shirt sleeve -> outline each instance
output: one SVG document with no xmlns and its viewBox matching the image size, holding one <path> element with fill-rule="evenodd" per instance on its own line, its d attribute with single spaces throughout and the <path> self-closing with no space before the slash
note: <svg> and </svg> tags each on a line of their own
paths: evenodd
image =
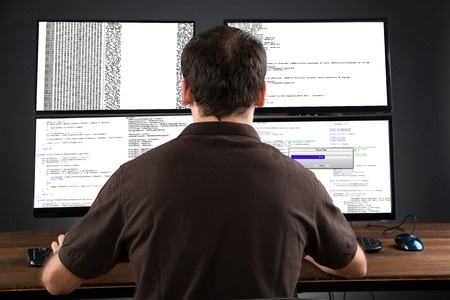
<svg viewBox="0 0 450 300">
<path fill-rule="evenodd" d="M 354 232 L 349 223 L 345 218 L 341 211 L 334 205 L 330 196 L 320 181 L 315 181 L 317 207 L 314 214 L 313 227 L 308 238 L 307 246 L 305 250 L 306 254 L 310 255 L 314 260 L 320 264 L 333 269 L 339 269 L 344 267 L 349 264 L 356 254 L 357 248 L 357 241 Z"/>
<path fill-rule="evenodd" d="M 125 246 L 121 241 L 121 235 L 124 222 L 124 219 L 121 207 L 121 195 L 120 172 L 114 173 L 103 187 L 86 215 L 79 220 L 69 231 L 66 235 L 64 242 L 58 254 L 61 261 L 66 268 L 75 275 L 83 279 L 92 279 L 106 273 L 113 268 L 115 264 L 119 261 L 125 251 Z"/>
</svg>

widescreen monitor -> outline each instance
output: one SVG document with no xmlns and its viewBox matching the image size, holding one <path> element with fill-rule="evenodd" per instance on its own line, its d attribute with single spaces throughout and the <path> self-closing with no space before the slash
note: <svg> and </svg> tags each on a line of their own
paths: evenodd
<svg viewBox="0 0 450 300">
<path fill-rule="evenodd" d="M 178 136 L 185 127 L 192 122 L 192 115 L 177 114 L 173 115 L 149 116 L 128 115 L 68 117 L 44 117 L 36 119 L 34 193 L 34 217 L 73 217 L 85 215 L 100 189 L 119 166 L 147 151 Z"/>
<path fill-rule="evenodd" d="M 192 116 L 178 114 L 170 116 L 118 116 L 37 118 L 36 123 L 34 209 L 35 217 L 50 217 L 81 216 L 86 213 L 100 189 L 115 170 L 123 163 L 177 136 L 192 120 Z M 254 125 L 262 140 L 274 146 L 284 153 L 314 172 L 328 190 L 334 202 L 349 220 L 378 220 L 393 219 L 395 215 L 393 160 L 391 119 L 387 117 L 365 118 L 298 118 L 255 119 Z"/>
<path fill-rule="evenodd" d="M 187 109 L 181 105 L 181 83 L 180 56 L 185 45 L 194 35 L 194 21 L 143 21 L 139 22 L 103 21 L 38 21 L 36 100 L 36 111 L 98 111 L 121 110 L 143 110 L 163 112 Z"/>
<path fill-rule="evenodd" d="M 267 53 L 267 70 L 266 81 L 267 85 L 266 106 L 256 110 L 256 114 L 284 113 L 293 115 L 300 114 L 331 112 L 386 112 L 392 110 L 390 72 L 390 64 L 387 21 L 383 19 L 333 20 L 233 20 L 229 19 L 224 21 L 226 25 L 239 28 L 253 34 L 262 41 Z"/>
<path fill-rule="evenodd" d="M 334 203 L 344 214 L 349 221 L 386 220 L 395 219 L 395 195 L 393 151 L 392 118 L 388 116 L 366 116 L 364 117 L 310 117 L 278 119 L 265 118 L 257 119 L 254 124 L 257 131 L 263 141 L 276 147 L 282 152 L 312 171 L 326 188 Z"/>
</svg>

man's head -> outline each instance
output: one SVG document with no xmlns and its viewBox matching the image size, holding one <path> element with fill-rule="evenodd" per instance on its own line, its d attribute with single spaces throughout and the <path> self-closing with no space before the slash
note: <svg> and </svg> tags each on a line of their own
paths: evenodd
<svg viewBox="0 0 450 300">
<path fill-rule="evenodd" d="M 223 26 L 218 26 L 197 35 L 185 46 L 181 58 L 181 69 L 185 80 L 190 89 L 191 98 L 198 106 L 202 116 L 215 116 L 220 120 L 225 116 L 242 114 L 255 105 L 265 84 L 264 80 L 266 72 L 266 52 L 261 42 L 250 34 L 233 27 Z"/>
</svg>

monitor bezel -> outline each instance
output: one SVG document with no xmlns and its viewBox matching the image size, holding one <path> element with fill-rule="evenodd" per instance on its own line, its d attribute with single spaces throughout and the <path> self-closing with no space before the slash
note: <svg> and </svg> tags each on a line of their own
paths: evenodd
<svg viewBox="0 0 450 300">
<path fill-rule="evenodd" d="M 147 20 L 143 19 L 135 20 L 109 19 L 43 19 L 37 19 L 35 23 L 35 65 L 34 100 L 34 109 L 35 113 L 45 115 L 51 113 L 59 114 L 76 113 L 84 114 L 85 113 L 105 113 L 111 112 L 126 113 L 129 111 L 139 111 L 143 113 L 164 114 L 183 114 L 190 113 L 190 108 L 178 108 L 156 109 L 148 109 L 144 108 L 140 109 L 129 109 L 107 110 L 38 110 L 37 107 L 38 74 L 39 44 L 38 40 L 39 36 L 39 23 L 42 22 L 97 22 L 104 23 L 108 22 L 129 23 L 162 23 L 160 24 L 169 23 L 191 23 L 193 26 L 193 36 L 196 36 L 196 22 L 192 19 L 160 19 L 162 20 L 155 19 Z"/>
<path fill-rule="evenodd" d="M 388 20 L 385 18 L 379 17 L 381 18 L 343 18 L 321 19 L 256 19 L 236 18 L 224 19 L 223 24 L 228 26 L 229 23 L 241 23 L 245 22 L 250 23 L 311 23 L 356 22 L 383 22 L 384 30 L 385 59 L 386 77 L 386 105 L 349 106 L 309 106 L 305 107 L 301 106 L 291 107 L 264 107 L 256 108 L 255 115 L 285 114 L 290 115 L 315 114 L 330 113 L 363 113 L 390 112 L 393 110 L 392 97 L 391 65 Z"/>
<path fill-rule="evenodd" d="M 287 116 L 283 117 L 265 116 L 255 116 L 254 122 L 297 122 L 320 121 L 374 121 L 379 120 L 388 122 L 389 146 L 390 171 L 391 201 L 391 212 L 383 213 L 344 213 L 345 218 L 349 221 L 376 221 L 395 220 L 396 216 L 396 207 L 395 178 L 394 144 L 393 119 L 392 115 L 388 114 L 378 115 L 380 114 L 370 114 L 366 115 L 347 115 L 335 116 L 331 115 L 313 116 Z"/>
<path fill-rule="evenodd" d="M 61 218 L 78 217 L 82 217 L 88 212 L 90 207 L 65 207 L 63 208 L 33 208 L 33 216 L 36 218 Z"/>
</svg>

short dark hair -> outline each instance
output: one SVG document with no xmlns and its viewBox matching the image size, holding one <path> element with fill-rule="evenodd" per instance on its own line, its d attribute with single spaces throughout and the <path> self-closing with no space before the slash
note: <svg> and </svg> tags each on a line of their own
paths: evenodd
<svg viewBox="0 0 450 300">
<path fill-rule="evenodd" d="M 263 85 L 266 72 L 266 52 L 261 41 L 249 33 L 236 28 L 221 25 L 210 29 L 193 37 L 184 48 L 181 58 L 181 68 L 183 76 L 189 83 L 194 101 L 200 106 L 201 112 L 204 116 L 215 116 L 219 118 L 233 114 L 241 114 L 255 102 Z"/>
</svg>

